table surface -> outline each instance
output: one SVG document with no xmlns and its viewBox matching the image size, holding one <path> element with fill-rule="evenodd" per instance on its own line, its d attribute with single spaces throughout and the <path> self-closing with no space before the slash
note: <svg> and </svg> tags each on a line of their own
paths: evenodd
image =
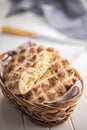
<svg viewBox="0 0 87 130">
<path fill-rule="evenodd" d="M 41 125 L 36 124 L 31 121 L 11 104 L 9 104 L 8 100 L 5 98 L 0 89 L 0 130 L 87 130 L 87 89 L 86 84 L 87 86 L 87 52 L 86 47 L 82 46 L 74 46 L 70 44 L 71 45 L 65 45 L 61 43 L 57 43 L 57 44 L 40 40 L 36 40 L 34 41 L 38 43 L 36 44 L 42 44 L 44 45 L 53 47 L 57 49 L 65 56 L 71 61 L 72 66 L 76 68 L 80 73 L 84 80 L 85 89 L 83 94 L 79 101 L 77 102 L 77 106 L 75 110 L 70 117 L 66 122 L 60 125 L 55 126 L 51 128 L 45 127 L 39 126 Z M 3 12 L 3 16 L 0 13 L 0 22 L 3 24 L 7 24 L 15 26 L 20 27 L 31 30 L 36 31 L 41 34 L 56 37 L 60 39 L 65 38 L 67 37 L 63 35 L 62 35 L 49 27 L 44 21 L 43 18 L 40 17 L 36 18 L 38 17 L 34 14 L 30 13 L 26 13 L 21 15 L 17 15 L 12 17 L 3 19 L 4 14 Z M 0 53 L 1 53 L 10 49 L 12 49 L 25 42 L 30 40 L 30 38 L 20 37 L 7 35 L 3 34 L 5 35 L 0 34 Z M 3 7 L 1 6 L 0 11 L 3 10 Z M 28 20 L 31 19 L 31 21 Z M 2 5 L 4 4 L 0 4 Z M 24 18 L 25 16 L 25 20 Z M 34 21 L 36 22 L 33 22 Z"/>
</svg>

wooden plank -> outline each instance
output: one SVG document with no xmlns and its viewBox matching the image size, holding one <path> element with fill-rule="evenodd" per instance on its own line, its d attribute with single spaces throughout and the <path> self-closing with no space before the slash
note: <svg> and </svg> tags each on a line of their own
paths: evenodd
<svg viewBox="0 0 87 130">
<path fill-rule="evenodd" d="M 75 130 L 87 130 L 87 102 L 84 96 L 84 94 L 79 101 L 77 107 L 74 112 L 71 116 L 71 117 Z"/>
<path fill-rule="evenodd" d="M 27 130 L 47 130 L 50 128 L 44 127 L 43 127 L 35 123 L 34 123 L 28 119 L 28 118 L 24 116 L 24 120 L 25 128 Z M 66 121 L 66 122 L 59 125 L 57 125 L 53 127 L 51 127 L 50 130 L 64 130 L 62 129 L 67 130 L 73 130 L 73 127 L 71 123 L 70 118 Z"/>
<path fill-rule="evenodd" d="M 71 123 L 70 118 L 66 121 L 66 122 L 56 126 L 52 127 L 51 130 L 73 130 L 73 127 Z"/>
<path fill-rule="evenodd" d="M 77 55 L 81 55 L 85 50 L 85 47 L 83 46 L 84 47 L 80 46 L 73 46 L 70 42 L 70 45 L 62 44 L 61 42 L 59 43 L 55 43 L 57 44 L 50 42 L 49 43 L 45 41 L 38 40 L 37 43 L 45 45 L 49 47 L 52 47 L 58 50 L 63 56 L 63 57 L 67 57 L 68 59 L 72 61 L 74 57 L 75 58 L 79 56 Z"/>
<path fill-rule="evenodd" d="M 69 118 L 66 122 L 59 125 L 55 126 L 49 129 L 52 130 L 73 130 L 73 128 L 70 118 Z"/>
<path fill-rule="evenodd" d="M 49 130 L 49 128 L 48 127 L 44 127 L 37 124 L 28 119 L 25 115 L 24 117 L 24 121 L 25 127 L 26 130 Z"/>
<path fill-rule="evenodd" d="M 0 92 L 0 120 L 1 126 L 0 130 L 24 130 L 23 120 L 22 119 L 21 112 L 18 111 L 18 109 L 17 111 L 15 107 L 8 102 L 6 98 L 5 99 L 1 91 Z"/>
<path fill-rule="evenodd" d="M 14 49 L 21 44 L 30 40 L 29 38 L 16 36 L 11 35 L 7 35 L 3 34 L 5 35 L 0 34 L 0 53 L 4 53 L 2 52 L 7 51 L 13 49 Z"/>
<path fill-rule="evenodd" d="M 38 40 L 34 39 L 32 40 L 38 44 L 44 45 L 49 47 L 53 47 L 58 50 L 59 50 L 59 51 L 62 55 L 66 57 L 70 60 L 71 60 L 76 57 L 80 54 L 85 51 L 85 48 L 84 47 L 74 46 L 70 45 L 70 46 L 65 44 L 65 45 L 61 43 L 57 43 L 57 44 L 52 42 L 48 42 L 44 40 L 45 41 L 41 40 Z M 10 49 L 13 49 L 23 43 L 29 41 L 33 39 L 29 38 L 16 36 L 10 35 L 12 36 L 8 35 L 3 34 L 5 35 L 0 35 L 0 44 L 1 42 L 0 48 L 0 52 L 6 51 Z"/>
<path fill-rule="evenodd" d="M 77 107 L 75 111 L 72 115 L 71 118 L 74 126 L 76 130 L 83 130 L 81 129 L 87 130 L 87 122 L 86 124 L 87 118 L 87 99 L 86 101 L 87 95 L 87 86 L 86 88 L 87 84 L 87 52 L 84 52 L 83 54 L 78 57 L 78 58 L 74 60 L 72 64 L 73 64 L 73 65 L 80 73 L 84 81 L 84 87 L 85 87 L 84 91 L 84 95 L 83 95 L 78 103 Z M 85 97 L 86 95 L 86 99 Z"/>
</svg>

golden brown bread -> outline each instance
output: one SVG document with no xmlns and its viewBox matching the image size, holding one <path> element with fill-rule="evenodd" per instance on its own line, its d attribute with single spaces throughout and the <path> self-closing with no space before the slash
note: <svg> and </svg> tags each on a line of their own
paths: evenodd
<svg viewBox="0 0 87 130">
<path fill-rule="evenodd" d="M 37 102 L 41 103 L 45 101 L 52 101 L 56 100 L 64 95 L 70 88 L 78 79 L 75 75 L 74 69 L 71 67 L 69 61 L 65 58 L 62 57 L 59 52 L 52 48 L 46 48 L 42 46 L 32 45 L 30 47 L 25 49 L 25 48 L 19 50 L 19 52 L 13 57 L 12 61 L 8 62 L 11 64 L 7 67 L 6 71 L 7 71 L 6 85 L 11 92 L 31 102 Z M 14 66 L 12 70 L 9 71 L 9 68 L 11 68 L 12 64 Z M 8 73 L 9 72 L 9 75 Z"/>
</svg>

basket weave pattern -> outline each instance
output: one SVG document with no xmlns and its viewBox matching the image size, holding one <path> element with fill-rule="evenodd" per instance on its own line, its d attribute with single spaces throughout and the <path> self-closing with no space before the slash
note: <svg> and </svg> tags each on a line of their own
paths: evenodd
<svg viewBox="0 0 87 130">
<path fill-rule="evenodd" d="M 17 96 L 10 92 L 8 88 L 5 86 L 3 78 L 4 77 L 3 72 L 4 68 L 5 69 L 3 65 L 2 64 L 2 63 L 6 63 L 8 62 L 7 60 L 11 55 L 11 57 L 13 56 L 13 52 L 11 51 L 5 53 L 0 55 L 0 68 L 1 66 L 0 75 L 0 84 L 2 91 L 5 96 L 6 97 L 8 98 L 10 102 L 16 106 L 18 108 L 32 120 L 37 123 L 44 126 L 53 126 L 63 122 L 70 116 L 76 106 L 76 103 L 79 99 L 82 94 L 83 90 L 83 81 L 78 72 L 75 70 L 76 75 L 82 84 L 82 88 L 81 93 L 77 96 L 73 98 L 71 99 L 73 100 L 69 100 L 63 103 L 57 104 L 57 101 L 55 101 L 55 103 L 42 104 L 38 103 L 35 104 L 35 103 L 28 102 L 22 98 L 17 97 Z M 7 58 L 4 58 L 6 54 L 7 56 L 8 54 Z"/>
</svg>

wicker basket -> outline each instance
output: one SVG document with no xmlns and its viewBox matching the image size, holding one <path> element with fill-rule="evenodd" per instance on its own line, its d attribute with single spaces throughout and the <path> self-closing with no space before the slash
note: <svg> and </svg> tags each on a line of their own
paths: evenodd
<svg viewBox="0 0 87 130">
<path fill-rule="evenodd" d="M 70 116 L 76 106 L 76 103 L 82 94 L 84 86 L 83 88 L 83 81 L 78 72 L 76 70 L 75 73 L 76 71 L 76 76 L 78 77 L 82 84 L 82 88 L 80 93 L 69 100 L 67 100 L 63 102 L 58 103 L 57 101 L 56 101 L 52 103 L 35 104 L 34 102 L 34 104 L 30 102 L 18 97 L 9 91 L 5 86 L 3 78 L 4 77 L 3 72 L 4 68 L 3 64 L 7 63 L 7 59 L 11 56 L 12 58 L 13 54 L 13 51 L 9 51 L 9 52 L 4 53 L 0 55 L 0 86 L 4 95 L 8 98 L 11 103 L 13 104 L 18 108 L 32 120 L 37 123 L 44 126 L 53 126 L 63 122 Z"/>
</svg>

